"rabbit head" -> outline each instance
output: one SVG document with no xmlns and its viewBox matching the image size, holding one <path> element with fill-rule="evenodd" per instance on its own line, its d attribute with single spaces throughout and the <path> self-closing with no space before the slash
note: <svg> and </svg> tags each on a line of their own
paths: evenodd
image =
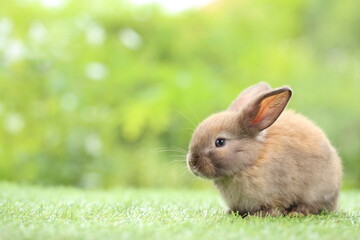
<svg viewBox="0 0 360 240">
<path fill-rule="evenodd" d="M 263 138 L 267 128 L 273 124 L 280 115 L 286 106 L 292 94 L 291 88 L 283 87 L 276 89 L 271 89 L 266 83 L 260 83 L 243 91 L 225 111 L 212 115 L 199 124 L 193 134 L 187 157 L 187 164 L 191 172 L 197 176 L 212 179 L 231 176 L 254 164 L 256 159 L 260 157 L 264 145 Z"/>
</svg>

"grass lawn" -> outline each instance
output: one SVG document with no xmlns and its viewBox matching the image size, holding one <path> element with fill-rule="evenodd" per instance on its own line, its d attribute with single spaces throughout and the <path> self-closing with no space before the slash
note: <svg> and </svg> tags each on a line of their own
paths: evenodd
<svg viewBox="0 0 360 240">
<path fill-rule="evenodd" d="M 339 212 L 328 215 L 301 217 L 260 218 L 256 217 L 250 217 L 243 219 L 239 217 L 225 214 L 218 195 L 215 191 L 207 190 L 183 190 L 118 189 L 103 191 L 88 191 L 71 188 L 48 188 L 20 185 L 0 182 L 0 239 L 161 239 L 178 239 L 182 240 L 193 239 L 199 240 L 204 239 L 310 239 L 360 239 L 360 191 L 344 191 L 341 195 L 341 208 Z"/>
</svg>

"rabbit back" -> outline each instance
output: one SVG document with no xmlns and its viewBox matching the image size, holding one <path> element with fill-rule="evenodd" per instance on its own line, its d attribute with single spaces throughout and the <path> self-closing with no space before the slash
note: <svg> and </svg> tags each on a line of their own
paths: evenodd
<svg viewBox="0 0 360 240">
<path fill-rule="evenodd" d="M 310 213 L 317 213 L 323 210 L 334 211 L 336 208 L 342 173 L 341 161 L 334 148 L 320 128 L 303 116 L 290 110 L 285 110 L 274 124 L 262 132 L 262 135 L 256 140 L 263 141 L 263 146 L 262 153 L 252 166 L 234 176 L 215 180 L 214 182 L 230 209 L 235 211 L 246 212 L 258 211 L 262 209 L 278 209 L 282 212 L 290 211 L 295 206 L 307 206 Z"/>
</svg>

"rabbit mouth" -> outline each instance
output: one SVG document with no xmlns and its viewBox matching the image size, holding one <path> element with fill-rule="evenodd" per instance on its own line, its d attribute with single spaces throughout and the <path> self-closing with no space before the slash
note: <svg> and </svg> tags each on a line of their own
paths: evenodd
<svg viewBox="0 0 360 240">
<path fill-rule="evenodd" d="M 203 159 L 202 162 L 202 164 L 195 164 L 197 165 L 191 164 L 188 160 L 188 167 L 191 172 L 196 176 L 201 178 L 210 179 L 214 179 L 220 177 L 215 168 L 209 159 Z"/>
<path fill-rule="evenodd" d="M 196 169 L 192 170 L 191 170 L 194 175 L 201 178 L 206 179 L 214 179 L 218 177 L 215 175 L 206 174 Z"/>
</svg>

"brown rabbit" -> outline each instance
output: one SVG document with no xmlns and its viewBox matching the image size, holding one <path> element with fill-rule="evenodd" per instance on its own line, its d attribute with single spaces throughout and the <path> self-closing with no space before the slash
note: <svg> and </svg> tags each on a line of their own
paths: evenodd
<svg viewBox="0 0 360 240">
<path fill-rule="evenodd" d="M 187 158 L 188 167 L 195 175 L 212 180 L 229 208 L 229 212 L 234 212 L 244 216 L 248 214 L 277 216 L 286 214 L 297 215 L 317 214 L 324 210 L 329 211 L 336 210 L 342 174 L 341 160 L 325 135 L 317 126 L 305 117 L 290 110 L 283 111 L 292 94 L 291 88 L 287 87 L 272 89 L 265 83 L 260 83 L 243 91 L 226 111 L 214 114 L 206 119 L 196 128 L 191 141 Z"/>
</svg>

